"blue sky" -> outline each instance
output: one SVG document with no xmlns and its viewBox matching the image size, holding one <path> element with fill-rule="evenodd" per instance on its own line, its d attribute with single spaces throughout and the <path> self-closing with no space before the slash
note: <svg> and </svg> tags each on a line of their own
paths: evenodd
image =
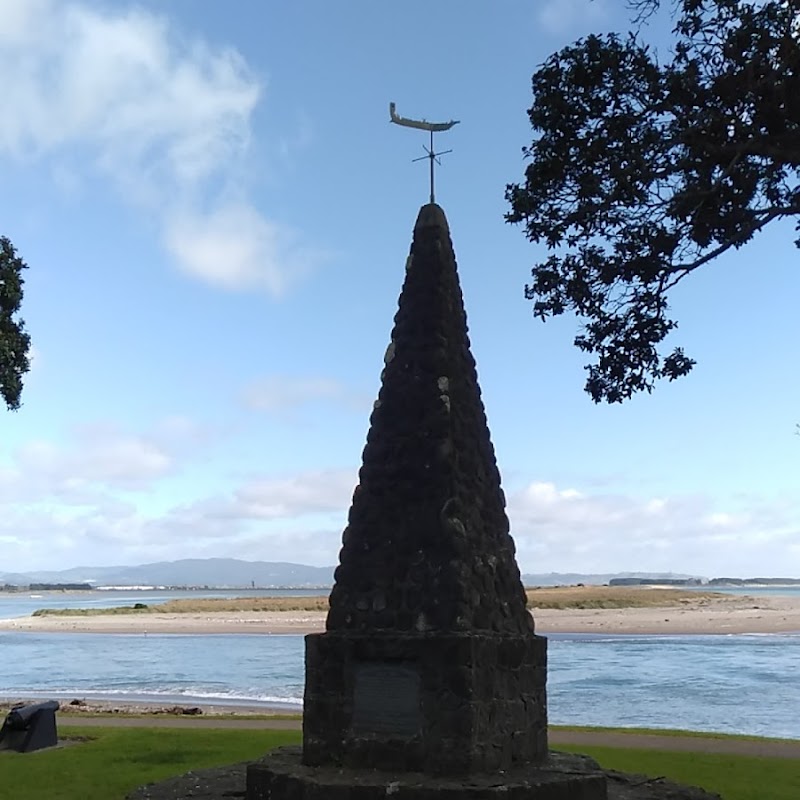
<svg viewBox="0 0 800 800">
<path fill-rule="evenodd" d="M 0 72 L 4 77 L 4 112 L 0 119 L 0 230 L 28 263 L 24 316 L 36 351 L 19 413 L 0 413 L 0 571 L 217 556 L 335 564 L 402 278 L 414 220 L 427 195 L 422 134 L 388 124 L 389 100 L 406 116 L 463 121 L 438 142 L 453 150 L 438 172 L 437 199 L 447 212 L 456 250 L 481 382 L 523 572 L 666 570 L 708 575 L 800 574 L 800 505 L 796 489 L 800 464 L 800 380 L 796 355 L 800 282 L 791 226 L 777 228 L 686 281 L 672 297 L 680 342 L 699 363 L 691 376 L 620 406 L 595 406 L 583 391 L 583 356 L 572 347 L 576 321 L 535 322 L 522 290 L 539 252 L 505 221 L 504 185 L 523 177 L 531 73 L 550 53 L 591 31 L 624 30 L 629 24 L 622 0 L 374 3 L 368 0 L 222 4 L 205 0 L 136 3 L 66 0 L 5 0 L 0 6 Z M 663 19 L 645 33 L 664 50 Z"/>
</svg>

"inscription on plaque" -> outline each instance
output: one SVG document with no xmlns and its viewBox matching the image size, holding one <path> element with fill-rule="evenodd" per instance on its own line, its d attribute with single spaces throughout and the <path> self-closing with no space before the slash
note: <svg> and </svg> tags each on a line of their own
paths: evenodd
<svg viewBox="0 0 800 800">
<path fill-rule="evenodd" d="M 354 733 L 402 737 L 412 737 L 420 732 L 420 677 L 416 664 L 408 663 L 367 662 L 355 666 L 354 703 L 352 729 Z"/>
</svg>

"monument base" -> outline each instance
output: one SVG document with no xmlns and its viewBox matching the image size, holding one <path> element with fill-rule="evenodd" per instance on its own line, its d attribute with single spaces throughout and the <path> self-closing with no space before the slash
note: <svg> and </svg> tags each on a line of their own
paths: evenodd
<svg viewBox="0 0 800 800">
<path fill-rule="evenodd" d="M 307 634 L 303 726 L 303 759 L 306 766 L 378 769 L 389 772 L 435 775 L 494 774 L 512 769 L 514 765 L 543 761 L 548 753 L 546 699 L 547 639 L 533 634 L 513 635 L 479 632 L 342 632 Z"/>
<path fill-rule="evenodd" d="M 469 774 L 462 776 L 432 776 L 417 772 L 396 772 L 359 768 L 311 767 L 302 765 L 300 747 L 284 747 L 273 751 L 247 769 L 247 800 L 374 800 L 462 800 L 599 800 L 608 800 L 606 776 L 596 762 L 585 756 L 551 752 L 547 760 L 535 765 L 520 765 L 503 772 Z"/>
<path fill-rule="evenodd" d="M 283 800 L 293 795 L 282 794 L 274 784 L 267 795 L 265 768 L 281 775 L 287 782 L 291 776 L 301 782 L 303 775 L 333 776 L 339 775 L 338 783 L 333 782 L 340 794 L 326 794 L 326 783 L 316 783 L 317 797 L 347 797 L 351 800 L 375 797 L 385 800 L 434 797 L 440 800 L 448 795 L 435 794 L 435 787 L 442 784 L 451 786 L 451 797 L 480 798 L 474 776 L 468 776 L 461 785 L 454 778 L 444 779 L 417 775 L 417 785 L 405 783 L 402 795 L 395 791 L 401 784 L 391 785 L 392 776 L 382 773 L 380 782 L 376 778 L 364 784 L 365 770 L 312 769 L 299 765 L 299 747 L 292 762 L 284 755 L 281 759 L 282 773 L 271 753 L 256 762 L 242 762 L 226 766 L 194 771 L 140 787 L 127 796 L 127 800 L 230 800 L 234 798 L 265 798 Z M 719 795 L 694 787 L 680 785 L 666 779 L 606 771 L 607 793 L 598 796 L 612 800 L 721 800 Z M 525 769 L 521 767 L 516 771 L 483 776 L 485 790 L 495 793 L 482 796 L 504 800 L 549 797 L 553 795 L 533 794 L 536 790 L 524 783 Z M 587 759 L 575 760 L 577 775 L 571 774 L 566 778 L 580 778 L 582 765 L 590 768 L 590 776 L 597 765 Z M 584 794 L 561 794 L 571 800 L 588 796 Z M 253 787 L 250 794 L 245 789 L 246 781 Z M 556 759 L 571 757 L 554 753 Z M 402 778 L 407 781 L 412 776 L 407 773 Z M 294 796 L 315 797 L 311 793 Z M 456 794 L 452 794 L 452 786 L 456 786 Z M 423 794 L 429 790 L 434 790 L 433 794 Z"/>
</svg>

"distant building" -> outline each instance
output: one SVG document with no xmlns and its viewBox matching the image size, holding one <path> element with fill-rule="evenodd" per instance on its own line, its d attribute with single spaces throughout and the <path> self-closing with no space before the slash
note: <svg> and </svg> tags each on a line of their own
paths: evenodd
<svg viewBox="0 0 800 800">
<path fill-rule="evenodd" d="M 31 583 L 28 588 L 32 591 L 86 591 L 93 590 L 93 586 L 88 583 Z"/>
<path fill-rule="evenodd" d="M 609 580 L 609 586 L 699 586 L 703 585 L 703 581 L 699 578 L 683 578 L 679 579 L 669 578 L 614 578 Z"/>
</svg>

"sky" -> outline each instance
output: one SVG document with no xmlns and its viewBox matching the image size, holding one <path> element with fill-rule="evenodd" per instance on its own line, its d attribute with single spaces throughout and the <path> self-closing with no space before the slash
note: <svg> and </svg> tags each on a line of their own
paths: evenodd
<svg viewBox="0 0 800 800">
<path fill-rule="evenodd" d="M 672 339 L 699 363 L 689 376 L 618 406 L 595 405 L 583 390 L 585 357 L 572 346 L 577 320 L 535 321 L 522 289 L 542 251 L 503 220 L 505 185 L 523 179 L 531 74 L 548 55 L 587 34 L 631 27 L 623 0 L 505 0 L 499 3 L 298 0 L 294 2 L 3 0 L 0 4 L 0 72 L 4 82 L 0 121 L 0 229 L 28 264 L 23 315 L 33 342 L 33 360 L 18 413 L 0 410 L 0 572 L 216 557 L 335 565 L 416 218 L 428 195 L 424 134 L 389 124 L 389 101 L 406 117 L 462 121 L 437 142 L 451 150 L 437 170 L 437 196 L 451 227 L 484 399 L 522 572 L 668 571 L 703 576 L 800 576 L 800 372 L 798 362 L 800 278 L 791 227 L 775 228 L 688 278 L 671 297 L 680 328 Z M 642 34 L 666 53 L 668 20 L 656 19 Z"/>
</svg>

